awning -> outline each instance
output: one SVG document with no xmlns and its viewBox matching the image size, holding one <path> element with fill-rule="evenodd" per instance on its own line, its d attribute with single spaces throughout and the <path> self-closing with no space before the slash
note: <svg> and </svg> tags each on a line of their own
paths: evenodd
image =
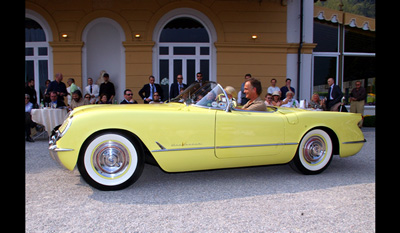
<svg viewBox="0 0 400 233">
<path fill-rule="evenodd" d="M 318 6 L 314 6 L 314 18 L 321 20 L 329 21 L 333 23 L 337 23 L 347 25 L 351 27 L 356 27 L 364 30 L 375 31 L 375 19 L 345 12 Z"/>
</svg>

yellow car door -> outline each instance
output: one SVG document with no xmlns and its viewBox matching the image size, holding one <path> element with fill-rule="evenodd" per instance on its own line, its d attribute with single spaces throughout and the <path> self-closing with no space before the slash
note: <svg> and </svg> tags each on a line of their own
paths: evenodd
<svg viewBox="0 0 400 233">
<path fill-rule="evenodd" d="M 232 110 L 231 112 L 221 111 L 217 111 L 216 118 L 215 151 L 216 157 L 221 158 L 249 157 L 254 156 L 269 156 L 278 155 L 282 148 L 285 142 L 284 139 L 285 128 L 283 115 L 278 112 L 262 112 L 238 110 Z"/>
</svg>

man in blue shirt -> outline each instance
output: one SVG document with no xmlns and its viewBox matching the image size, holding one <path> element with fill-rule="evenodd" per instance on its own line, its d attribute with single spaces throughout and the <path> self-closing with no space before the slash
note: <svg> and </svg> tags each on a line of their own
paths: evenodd
<svg viewBox="0 0 400 233">
<path fill-rule="evenodd" d="M 61 73 L 57 73 L 55 76 L 55 80 L 50 83 L 48 87 L 47 92 L 49 93 L 53 91 L 56 93 L 58 101 L 63 103 L 65 107 L 64 99 L 64 96 L 67 96 L 67 91 L 65 83 L 62 82 L 63 76 Z"/>
</svg>

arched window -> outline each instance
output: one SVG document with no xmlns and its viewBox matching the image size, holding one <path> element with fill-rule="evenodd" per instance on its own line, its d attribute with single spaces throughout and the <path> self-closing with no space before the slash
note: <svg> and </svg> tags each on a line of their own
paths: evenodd
<svg viewBox="0 0 400 233">
<path fill-rule="evenodd" d="M 183 82 L 189 85 L 195 81 L 197 72 L 201 72 L 203 76 L 203 81 L 214 80 L 216 79 L 209 76 L 212 74 L 212 57 L 213 46 L 210 31 L 197 17 L 184 14 L 186 15 L 172 17 L 161 26 L 158 33 L 159 37 L 157 39 L 157 61 L 156 59 L 158 69 L 157 71 L 161 86 L 162 86 L 164 93 L 169 93 L 169 88 L 173 82 L 177 82 L 176 77 L 181 73 L 183 77 Z"/>
<path fill-rule="evenodd" d="M 188 42 L 209 43 L 209 37 L 208 33 L 202 24 L 195 20 L 191 18 L 186 17 L 182 17 L 173 20 L 168 23 L 163 29 L 161 33 L 159 42 Z"/>
<path fill-rule="evenodd" d="M 38 22 L 33 19 L 27 17 L 25 20 L 25 82 L 31 80 L 29 79 L 34 79 L 35 83 L 35 88 L 37 95 L 36 97 L 39 103 L 41 98 L 43 98 L 42 94 L 46 87 L 45 82 L 49 77 L 49 49 L 48 38 L 46 37 L 46 33 L 42 26 Z"/>
</svg>

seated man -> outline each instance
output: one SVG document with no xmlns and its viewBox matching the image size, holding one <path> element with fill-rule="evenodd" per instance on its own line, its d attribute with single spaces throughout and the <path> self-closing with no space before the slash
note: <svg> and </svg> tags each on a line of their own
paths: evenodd
<svg viewBox="0 0 400 233">
<path fill-rule="evenodd" d="M 64 101 L 59 100 L 57 94 L 57 92 L 53 91 L 51 91 L 50 94 L 50 101 L 49 106 L 52 108 L 61 108 L 66 106 L 64 102 Z"/>
<path fill-rule="evenodd" d="M 133 99 L 133 94 L 131 90 L 130 89 L 126 89 L 125 91 L 124 89 L 124 100 L 119 103 L 122 104 L 138 104 L 138 102 L 137 101 Z"/>
<path fill-rule="evenodd" d="M 292 91 L 288 91 L 287 93 L 286 91 L 286 97 L 282 102 L 281 108 L 282 107 L 297 107 L 295 108 L 299 107 L 299 104 L 297 100 L 292 97 L 294 97 L 294 93 Z"/>
<path fill-rule="evenodd" d="M 243 110 L 258 111 L 267 111 L 267 107 L 264 102 L 260 97 L 261 92 L 262 94 L 262 89 L 261 82 L 258 80 L 254 78 L 249 78 L 251 79 L 247 80 L 244 86 L 244 92 L 246 96 L 246 98 L 250 100 L 242 107 Z"/>
</svg>

